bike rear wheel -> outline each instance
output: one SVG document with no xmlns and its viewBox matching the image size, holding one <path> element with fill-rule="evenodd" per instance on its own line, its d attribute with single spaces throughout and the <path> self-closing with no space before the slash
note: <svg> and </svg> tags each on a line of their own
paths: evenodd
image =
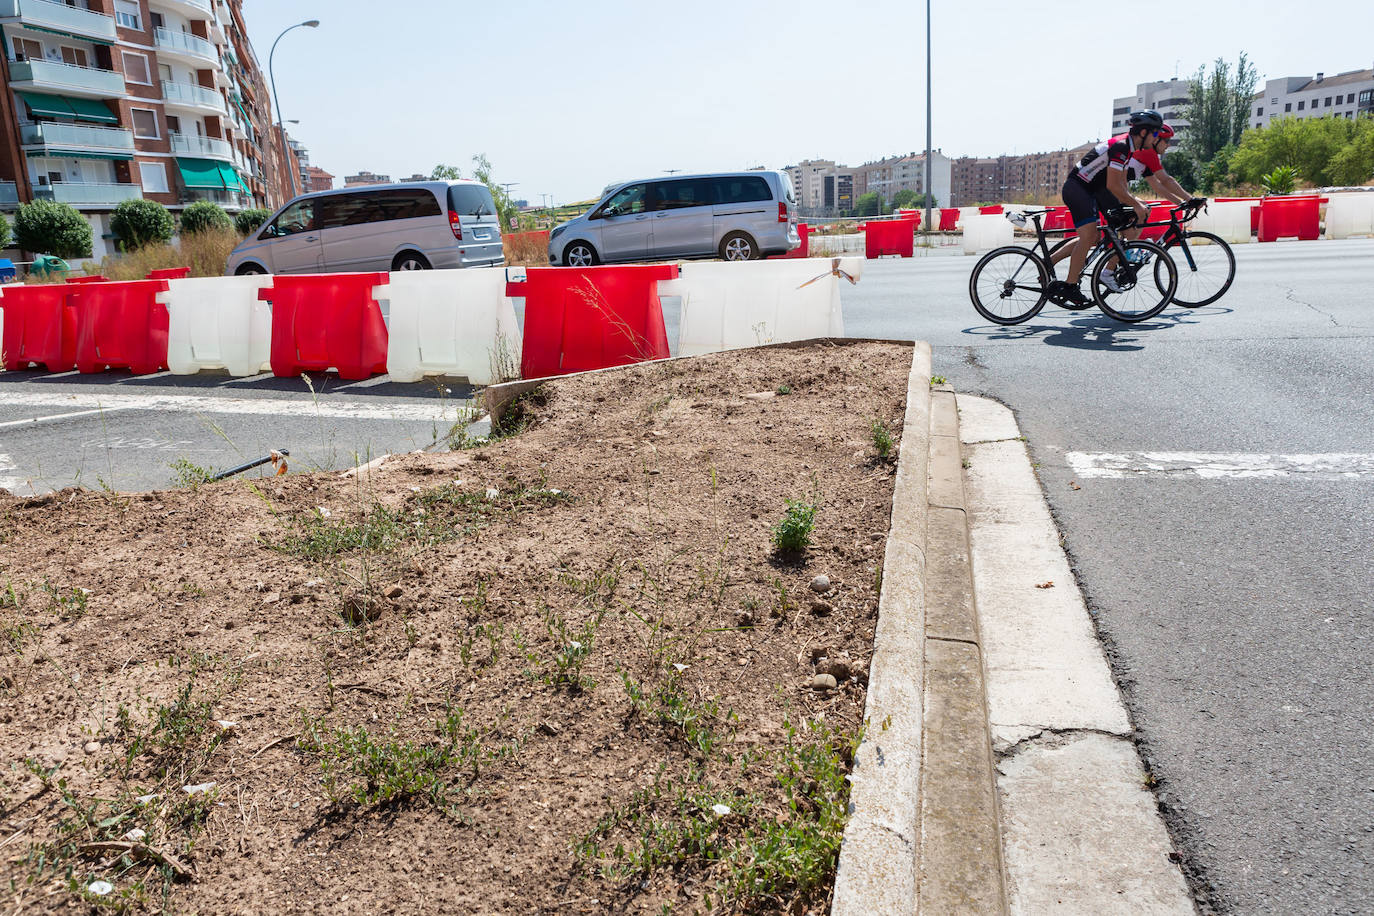
<svg viewBox="0 0 1374 916">
<path fill-rule="evenodd" d="M 1235 276 L 1235 257 L 1228 243 L 1214 234 L 1201 231 L 1189 231 L 1182 234 L 1181 240 L 1173 242 L 1167 250 L 1177 269 L 1178 285 L 1172 303 L 1187 308 L 1197 308 L 1214 302 L 1229 290 Z M 1162 292 L 1168 280 L 1160 275 L 1161 267 L 1156 263 L 1156 284 Z"/>
<path fill-rule="evenodd" d="M 1090 268 L 1092 293 L 1101 310 L 1113 319 L 1128 323 L 1144 321 L 1160 313 L 1170 302 L 1177 288 L 1178 269 L 1163 249 L 1154 242 L 1136 240 L 1122 243 L 1129 261 L 1116 263 L 1110 272 L 1121 291 L 1113 291 L 1105 282 L 1106 266 L 1114 254 L 1110 248 Z"/>
<path fill-rule="evenodd" d="M 970 298 L 975 308 L 982 317 L 996 324 L 1013 325 L 1029 320 L 1042 309 L 1047 299 L 1046 288 L 1049 283 L 1049 272 L 1041 259 L 1024 248 L 1009 246 L 996 249 L 983 257 L 975 267 L 969 281 Z"/>
</svg>

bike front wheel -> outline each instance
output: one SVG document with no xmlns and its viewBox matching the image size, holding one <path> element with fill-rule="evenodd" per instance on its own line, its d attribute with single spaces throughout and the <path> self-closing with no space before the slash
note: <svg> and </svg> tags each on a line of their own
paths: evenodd
<svg viewBox="0 0 1374 916">
<path fill-rule="evenodd" d="M 1039 257 L 1023 248 L 1009 246 L 996 249 L 983 257 L 975 267 L 969 281 L 969 293 L 974 307 L 982 317 L 996 324 L 1013 325 L 1029 320 L 1042 309 L 1047 299 L 1046 290 L 1049 283 L 1049 271 Z"/>
<path fill-rule="evenodd" d="M 1178 271 L 1178 285 L 1172 303 L 1188 308 L 1197 308 L 1214 302 L 1229 290 L 1235 276 L 1235 257 L 1228 243 L 1214 234 L 1200 231 L 1187 231 L 1167 249 Z M 1162 275 L 1160 264 L 1156 262 L 1156 285 L 1162 292 L 1168 279 Z"/>
<path fill-rule="evenodd" d="M 1113 250 L 1109 248 L 1091 268 L 1091 285 L 1094 298 L 1103 312 L 1115 320 L 1130 323 L 1140 322 L 1155 316 L 1168 306 L 1177 289 L 1179 271 L 1161 246 L 1149 241 L 1136 240 L 1122 243 L 1128 259 L 1108 266 L 1115 258 Z"/>
</svg>

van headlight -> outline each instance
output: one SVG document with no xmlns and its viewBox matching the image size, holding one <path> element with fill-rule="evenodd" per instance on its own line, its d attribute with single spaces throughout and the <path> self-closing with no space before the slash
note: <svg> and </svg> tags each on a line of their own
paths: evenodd
<svg viewBox="0 0 1374 916">
<path fill-rule="evenodd" d="M 556 238 L 567 229 L 567 225 L 563 224 L 553 228 L 550 233 L 550 239 L 551 241 Z"/>
</svg>

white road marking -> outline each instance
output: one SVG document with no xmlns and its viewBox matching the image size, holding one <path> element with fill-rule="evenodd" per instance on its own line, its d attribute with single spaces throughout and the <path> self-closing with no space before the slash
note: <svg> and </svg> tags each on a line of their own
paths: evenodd
<svg viewBox="0 0 1374 916">
<path fill-rule="evenodd" d="M 130 409 L 126 407 L 105 407 L 97 410 L 90 410 L 30 418 L 22 420 L 0 423 L 0 429 L 24 427 L 67 419 L 73 419 Z"/>
<path fill-rule="evenodd" d="M 12 490 L 23 482 L 17 478 L 2 476 L 5 472 L 17 470 L 17 466 L 12 463 L 13 459 L 8 454 L 0 454 L 0 490 Z"/>
<path fill-rule="evenodd" d="M 113 410 L 171 411 L 193 413 L 278 416 L 284 417 L 369 420 L 434 421 L 456 418 L 458 408 L 467 405 L 466 401 L 432 401 L 416 404 L 386 404 L 325 398 L 318 401 L 297 399 L 259 399 L 181 395 L 57 394 L 5 392 L 2 404 L 7 407 L 74 408 L 78 411 L 94 413 Z M 24 425 L 34 420 L 0 424 L 0 428 Z"/>
<path fill-rule="evenodd" d="M 1256 479 L 1295 478 L 1312 479 L 1348 479 L 1374 476 L 1374 453 L 1275 454 L 1235 453 L 1168 452 L 1093 453 L 1070 452 L 1066 456 L 1069 466 L 1079 478 L 1176 477 L 1195 477 L 1201 479 L 1245 478 Z"/>
</svg>

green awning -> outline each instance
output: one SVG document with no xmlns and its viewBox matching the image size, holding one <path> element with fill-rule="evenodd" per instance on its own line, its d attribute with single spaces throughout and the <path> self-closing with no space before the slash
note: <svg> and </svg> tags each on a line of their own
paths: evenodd
<svg viewBox="0 0 1374 916">
<path fill-rule="evenodd" d="M 210 160 L 187 158 L 176 158 L 177 163 L 180 170 L 183 182 L 187 188 L 223 189 L 226 187 L 218 162 Z"/>
<path fill-rule="evenodd" d="M 239 190 L 242 187 L 237 174 L 233 167 L 229 163 L 220 162 L 217 163 L 221 178 L 225 188 L 231 191 Z"/>
<path fill-rule="evenodd" d="M 65 97 L 44 95 L 35 93 L 19 92 L 19 96 L 29 108 L 34 116 L 45 117 L 59 117 L 70 118 L 75 116 L 75 112 L 69 104 Z"/>
<path fill-rule="evenodd" d="M 22 28 L 75 39 L 82 41 L 105 46 L 112 46 L 113 42 L 109 40 L 87 35 L 79 35 L 72 32 L 38 26 L 25 21 Z"/>
<path fill-rule="evenodd" d="M 29 150 L 26 155 L 30 158 L 43 158 L 47 157 L 94 160 L 129 161 L 133 159 L 133 153 L 105 152 L 94 152 L 78 150 L 45 147 L 41 150 Z"/>
<path fill-rule="evenodd" d="M 64 101 L 72 108 L 78 120 L 110 124 L 118 124 L 119 120 L 104 103 L 97 100 L 71 97 L 64 97 Z"/>
</svg>

